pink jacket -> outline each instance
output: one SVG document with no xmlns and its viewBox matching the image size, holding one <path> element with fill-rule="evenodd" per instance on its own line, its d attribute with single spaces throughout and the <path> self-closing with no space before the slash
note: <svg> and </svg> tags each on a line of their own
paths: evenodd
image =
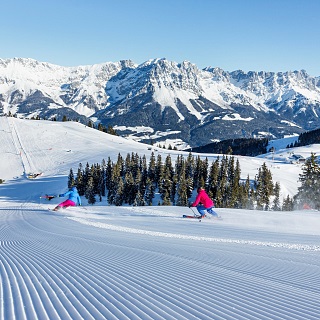
<svg viewBox="0 0 320 320">
<path fill-rule="evenodd" d="M 210 199 L 208 195 L 205 191 L 206 190 L 200 190 L 195 200 L 191 205 L 193 207 L 197 206 L 200 202 L 206 209 L 213 207 L 214 205 L 213 201 Z"/>
</svg>

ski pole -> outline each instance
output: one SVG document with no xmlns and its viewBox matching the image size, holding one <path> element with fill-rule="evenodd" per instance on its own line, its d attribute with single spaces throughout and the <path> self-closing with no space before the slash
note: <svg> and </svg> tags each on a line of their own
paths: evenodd
<svg viewBox="0 0 320 320">
<path fill-rule="evenodd" d="M 195 211 L 191 208 L 193 207 L 188 207 L 190 208 L 192 212 L 195 217 L 198 216 L 193 212 Z"/>
</svg>

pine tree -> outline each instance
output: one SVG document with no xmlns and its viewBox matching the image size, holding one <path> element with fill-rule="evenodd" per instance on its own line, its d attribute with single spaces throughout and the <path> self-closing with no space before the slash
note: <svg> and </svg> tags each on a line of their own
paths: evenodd
<svg viewBox="0 0 320 320">
<path fill-rule="evenodd" d="M 112 167 L 110 180 L 108 184 L 109 185 L 108 194 L 108 200 L 109 204 L 114 204 L 115 198 L 117 193 L 118 185 L 122 183 L 123 183 L 122 180 L 120 173 L 121 170 L 120 165 L 121 164 L 117 163 Z"/>
<path fill-rule="evenodd" d="M 107 133 L 113 135 L 118 136 L 118 135 L 115 129 L 110 125 L 109 125 L 106 131 Z"/>
<path fill-rule="evenodd" d="M 185 168 L 186 179 L 192 178 L 193 181 L 194 171 L 194 158 L 191 153 L 192 152 L 190 152 L 186 161 L 186 170 Z"/>
<path fill-rule="evenodd" d="M 150 158 L 148 169 L 148 177 L 152 182 L 156 182 L 156 163 L 154 154 L 152 151 Z"/>
<path fill-rule="evenodd" d="M 251 200 L 250 199 L 250 189 L 251 191 L 250 184 L 250 178 L 248 174 L 246 181 L 245 182 L 240 184 L 239 201 L 239 208 L 249 209 L 253 209 L 253 204 Z"/>
<path fill-rule="evenodd" d="M 249 199 L 248 203 L 249 209 L 253 210 L 255 205 L 254 205 L 256 202 L 256 195 L 255 191 L 253 187 L 250 187 L 249 195 Z"/>
<path fill-rule="evenodd" d="M 237 202 L 237 194 L 239 190 L 237 187 L 239 181 L 235 182 L 235 172 L 234 157 L 230 157 L 228 162 L 227 171 L 227 177 L 226 196 L 226 201 L 225 206 L 228 207 L 234 207 L 236 202 Z M 234 189 L 237 188 L 237 190 Z"/>
<path fill-rule="evenodd" d="M 85 190 L 85 186 L 83 174 L 83 168 L 81 163 L 80 163 L 78 168 L 76 180 L 76 183 L 79 195 L 82 196 L 84 195 Z"/>
<path fill-rule="evenodd" d="M 272 210 L 276 211 L 280 211 L 281 210 L 280 203 L 280 186 L 279 182 L 277 182 L 275 183 L 274 192 L 274 198 L 273 203 Z"/>
<path fill-rule="evenodd" d="M 217 194 L 218 184 L 219 166 L 219 157 L 213 162 L 212 163 L 209 171 L 208 184 L 208 195 L 211 197 L 209 198 L 215 199 Z"/>
<path fill-rule="evenodd" d="M 233 151 L 231 147 L 232 146 L 228 146 L 228 148 L 226 152 L 227 155 L 232 155 Z"/>
<path fill-rule="evenodd" d="M 163 169 L 162 159 L 160 154 L 158 154 L 156 163 L 155 172 L 155 177 L 156 187 L 158 187 L 160 183 L 161 177 L 162 177 L 164 168 Z"/>
<path fill-rule="evenodd" d="M 227 156 L 223 156 L 220 165 L 218 178 L 219 184 L 217 192 L 216 202 L 219 207 L 226 207 L 227 203 L 227 180 L 228 158 Z"/>
<path fill-rule="evenodd" d="M 172 180 L 174 174 L 174 170 L 172 164 L 172 160 L 170 155 L 168 155 L 165 160 L 165 164 L 164 167 L 166 168 L 167 172 L 167 178 L 171 180 Z"/>
<path fill-rule="evenodd" d="M 91 176 L 93 177 L 94 189 L 95 194 L 100 194 L 99 187 L 100 178 L 101 174 L 101 169 L 99 164 L 96 164 L 91 166 Z"/>
<path fill-rule="evenodd" d="M 91 175 L 88 179 L 85 192 L 85 197 L 87 198 L 88 202 L 88 204 L 94 204 L 96 202 L 94 190 L 94 183 L 93 178 Z"/>
<path fill-rule="evenodd" d="M 144 206 L 145 204 L 145 203 L 144 199 L 139 190 L 138 191 L 136 194 L 136 195 L 133 205 L 136 206 Z"/>
<path fill-rule="evenodd" d="M 108 159 L 106 166 L 105 175 L 106 186 L 107 190 L 109 190 L 111 186 L 111 181 L 113 164 L 109 156 Z"/>
<path fill-rule="evenodd" d="M 141 160 L 140 169 L 141 174 L 140 191 L 141 194 L 144 195 L 146 190 L 146 185 L 148 177 L 148 171 L 147 160 L 145 156 L 146 155 L 144 155 Z"/>
<path fill-rule="evenodd" d="M 123 182 L 121 178 L 120 177 L 116 186 L 116 191 L 113 197 L 113 203 L 117 206 L 122 206 L 124 202 L 124 186 Z"/>
<path fill-rule="evenodd" d="M 262 163 L 264 164 L 259 168 L 258 173 L 255 180 L 256 193 L 257 207 L 258 210 L 269 210 L 270 208 L 270 198 L 273 194 L 273 190 L 274 190 L 271 171 L 267 168 L 266 163 Z"/>
<path fill-rule="evenodd" d="M 166 188 L 164 192 L 162 195 L 162 201 L 163 199 L 162 205 L 166 206 L 170 206 L 171 205 L 170 198 L 170 194 Z"/>
<path fill-rule="evenodd" d="M 99 122 L 97 130 L 98 129 L 100 131 L 104 131 L 105 130 L 104 126 L 100 123 Z"/>
<path fill-rule="evenodd" d="M 138 195 L 137 197 L 138 192 L 140 194 L 139 197 L 143 199 L 143 196 L 145 192 L 145 186 L 142 180 L 142 176 L 141 172 L 139 167 L 136 175 L 134 187 L 135 199 L 137 199 Z"/>
<path fill-rule="evenodd" d="M 128 152 L 127 155 L 124 161 L 124 175 L 128 173 L 132 172 L 132 165 L 131 156 Z"/>
<path fill-rule="evenodd" d="M 177 175 L 173 175 L 171 187 L 170 194 L 170 198 L 173 205 L 177 204 L 176 203 L 176 195 L 177 189 L 178 179 Z"/>
<path fill-rule="evenodd" d="M 283 198 L 282 211 L 293 211 L 294 205 L 294 200 L 290 198 L 289 194 L 284 200 Z"/>
<path fill-rule="evenodd" d="M 133 176 L 133 178 L 135 178 L 139 169 L 140 165 L 139 164 L 139 157 L 137 153 L 136 154 L 132 153 L 131 158 L 131 172 Z"/>
<path fill-rule="evenodd" d="M 188 204 L 188 194 L 187 187 L 188 189 L 187 182 L 185 175 L 185 167 L 183 164 L 179 177 L 179 181 L 177 191 L 177 196 L 178 194 L 177 201 L 177 205 L 180 206 L 187 206 Z"/>
<path fill-rule="evenodd" d="M 73 171 L 71 167 L 68 177 L 68 187 L 69 189 L 75 185 L 75 181 Z"/>
<path fill-rule="evenodd" d="M 255 197 L 257 201 L 257 209 L 259 210 L 263 210 L 263 202 L 264 192 L 262 178 L 261 168 L 258 169 L 258 174 L 255 179 L 254 186 L 255 184 Z"/>
<path fill-rule="evenodd" d="M 152 201 L 155 195 L 155 186 L 153 181 L 152 183 L 152 180 L 148 178 L 146 182 L 145 200 L 146 204 L 150 206 L 152 205 Z"/>
<path fill-rule="evenodd" d="M 178 155 L 176 160 L 175 169 L 175 174 L 179 177 L 181 173 L 182 169 L 182 166 L 184 162 L 183 159 L 182 155 L 180 155 L 182 156 Z"/>
<path fill-rule="evenodd" d="M 132 205 L 136 196 L 136 191 L 135 184 L 134 180 L 133 175 L 131 172 L 127 172 L 124 179 L 124 197 L 125 203 L 127 203 L 130 205 Z"/>
<path fill-rule="evenodd" d="M 203 186 L 208 192 L 208 188 L 207 183 L 208 179 L 209 163 L 207 157 L 201 162 L 200 176 L 200 180 L 202 184 L 203 182 Z"/>
<path fill-rule="evenodd" d="M 191 177 L 187 177 L 186 180 L 187 193 L 187 197 L 188 199 L 192 196 L 193 190 L 193 179 Z"/>
<path fill-rule="evenodd" d="M 104 172 L 104 168 L 99 169 L 101 170 L 99 175 L 99 179 L 97 188 L 100 201 L 100 202 L 102 201 L 102 197 L 105 196 L 105 185 Z"/>
<path fill-rule="evenodd" d="M 90 166 L 88 162 L 87 162 L 85 167 L 83 171 L 83 181 L 84 189 L 86 190 L 90 174 Z"/>
<path fill-rule="evenodd" d="M 231 198 L 231 206 L 235 208 L 240 208 L 241 206 L 241 202 L 242 198 L 240 194 L 241 192 L 240 188 L 241 184 L 240 185 L 241 175 L 241 171 L 239 159 L 237 159 L 235 166 L 234 175 L 232 183 L 232 189 L 233 187 Z"/>
<path fill-rule="evenodd" d="M 166 168 L 166 169 L 163 173 L 160 179 L 159 190 L 160 195 L 163 201 L 162 205 L 171 205 L 171 194 L 172 182 L 170 178 L 170 168 Z"/>
<path fill-rule="evenodd" d="M 196 188 L 200 186 L 200 182 L 202 175 L 201 177 L 202 163 L 200 156 L 198 156 L 195 162 L 194 173 L 193 178 L 194 184 L 194 188 Z M 203 184 L 202 187 L 204 187 Z"/>
<path fill-rule="evenodd" d="M 117 168 L 119 171 L 119 175 L 122 177 L 124 177 L 125 173 L 125 166 L 124 161 L 120 153 L 118 154 L 117 163 Z"/>
<path fill-rule="evenodd" d="M 307 159 L 303 166 L 302 172 L 299 177 L 299 182 L 300 180 L 301 185 L 298 189 L 298 193 L 295 197 L 295 202 L 298 208 L 302 208 L 304 204 L 306 204 L 318 210 L 320 209 L 320 197 L 319 193 L 320 187 L 320 168 L 316 160 L 316 155 L 313 153 L 311 153 L 311 157 Z"/>
<path fill-rule="evenodd" d="M 103 197 L 106 195 L 106 165 L 105 160 L 102 160 L 101 167 L 101 174 L 99 184 L 99 190 L 101 194 L 102 198 Z"/>
</svg>

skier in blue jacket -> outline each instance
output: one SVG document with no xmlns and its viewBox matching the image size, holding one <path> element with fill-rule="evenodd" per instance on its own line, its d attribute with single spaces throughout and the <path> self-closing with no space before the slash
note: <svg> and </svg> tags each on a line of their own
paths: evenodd
<svg viewBox="0 0 320 320">
<path fill-rule="evenodd" d="M 64 201 L 57 206 L 52 210 L 56 211 L 59 210 L 61 208 L 66 208 L 70 206 L 74 206 L 78 205 L 81 206 L 81 199 L 79 195 L 76 187 L 72 187 L 69 191 L 63 194 L 60 194 L 59 197 L 64 197 L 68 196 L 68 199 Z"/>
</svg>

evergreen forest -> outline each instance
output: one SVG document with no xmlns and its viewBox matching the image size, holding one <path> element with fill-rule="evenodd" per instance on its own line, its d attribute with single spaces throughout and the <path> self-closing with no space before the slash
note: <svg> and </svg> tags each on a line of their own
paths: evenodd
<svg viewBox="0 0 320 320">
<path fill-rule="evenodd" d="M 311 131 L 305 132 L 300 134 L 297 141 L 294 143 L 289 144 L 291 145 L 287 145 L 287 148 L 291 148 L 295 147 L 304 146 L 312 144 L 319 144 L 320 142 L 320 129 L 316 129 Z"/>
<path fill-rule="evenodd" d="M 192 152 L 203 153 L 209 153 L 242 155 L 245 156 L 255 156 L 266 153 L 269 140 L 266 138 L 259 139 L 255 138 L 239 138 L 235 139 L 229 139 L 217 142 L 213 142 L 209 144 L 202 146 L 192 148 Z M 190 149 L 185 151 L 191 151 Z"/>
<path fill-rule="evenodd" d="M 166 205 L 187 206 L 194 200 L 196 187 L 203 187 L 214 201 L 216 207 L 270 210 L 293 210 L 292 198 L 283 199 L 283 208 L 280 204 L 280 186 L 279 182 L 273 183 L 272 175 L 264 162 L 252 180 L 248 175 L 246 179 L 241 179 L 241 170 L 239 161 L 232 156 L 225 155 L 218 157 L 210 163 L 207 158 L 194 157 L 190 152 L 186 158 L 179 154 L 174 162 L 169 154 L 163 160 L 161 155 L 152 153 L 148 161 L 145 155 L 141 156 L 134 153 L 128 153 L 125 158 L 119 154 L 115 163 L 108 157 L 107 161 L 102 160 L 101 164 L 79 164 L 76 174 L 71 168 L 68 179 L 68 187 L 77 186 L 80 196 L 85 196 L 89 204 L 93 204 L 97 201 L 107 201 L 111 205 L 121 206 L 126 204 L 136 206 Z"/>
</svg>

